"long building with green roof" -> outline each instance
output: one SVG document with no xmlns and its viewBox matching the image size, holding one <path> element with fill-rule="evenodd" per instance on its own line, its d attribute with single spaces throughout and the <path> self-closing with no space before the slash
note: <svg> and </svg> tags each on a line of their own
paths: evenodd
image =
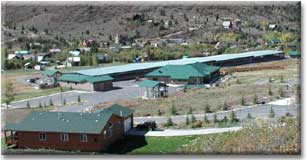
<svg viewBox="0 0 306 160">
<path fill-rule="evenodd" d="M 219 73 L 220 67 L 216 66 L 213 66 L 201 63 L 193 63 L 195 64 L 179 65 L 167 65 L 157 69 L 145 75 L 146 78 L 153 80 L 162 81 L 168 83 L 172 82 L 176 83 L 195 84 L 211 83 L 211 82 L 219 77 Z"/>
</svg>

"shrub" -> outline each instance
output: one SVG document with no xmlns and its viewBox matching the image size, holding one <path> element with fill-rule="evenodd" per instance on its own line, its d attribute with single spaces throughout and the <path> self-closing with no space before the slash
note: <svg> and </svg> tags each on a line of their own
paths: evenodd
<svg viewBox="0 0 306 160">
<path fill-rule="evenodd" d="M 190 106 L 188 113 L 188 114 L 192 114 L 193 112 L 192 106 L 191 108 Z"/>
<path fill-rule="evenodd" d="M 190 126 L 193 128 L 198 128 L 202 127 L 202 123 L 204 123 L 202 121 L 198 121 L 194 123 Z"/>
<path fill-rule="evenodd" d="M 190 121 L 189 123 L 189 116 L 188 118 L 189 115 L 187 113 L 186 118 L 186 125 L 189 125 Z"/>
<path fill-rule="evenodd" d="M 158 116 L 161 116 L 162 114 L 163 113 L 159 110 L 161 109 L 158 109 Z"/>
<path fill-rule="evenodd" d="M 209 104 L 206 104 L 204 111 L 205 109 L 205 113 L 211 113 L 212 111 L 211 112 Z"/>
<path fill-rule="evenodd" d="M 218 115 L 214 114 L 214 121 L 213 119 L 214 123 L 218 123 L 219 122 L 217 118 L 217 116 Z"/>
<path fill-rule="evenodd" d="M 172 117 L 169 117 L 166 124 L 163 126 L 168 127 L 175 125 L 174 124 L 171 118 Z"/>
<path fill-rule="evenodd" d="M 257 104 L 258 102 L 258 98 L 256 94 L 255 93 L 253 100 L 253 104 Z"/>
<path fill-rule="evenodd" d="M 66 100 L 64 98 L 63 103 L 65 106 L 66 104 Z"/>
<path fill-rule="evenodd" d="M 40 101 L 39 104 L 39 108 L 42 108 L 42 105 Z"/>
<path fill-rule="evenodd" d="M 252 119 L 252 116 L 249 112 L 247 115 L 247 119 Z"/>
<path fill-rule="evenodd" d="M 228 110 L 229 107 L 228 106 L 227 102 L 225 101 L 223 106 L 223 110 Z"/>
<path fill-rule="evenodd" d="M 271 97 L 273 94 L 271 87 L 270 85 L 269 88 L 268 93 Z"/>
<path fill-rule="evenodd" d="M 280 97 L 285 97 L 285 94 L 282 87 L 280 87 L 279 90 Z"/>
<path fill-rule="evenodd" d="M 204 123 L 205 123 L 209 124 L 210 122 L 207 117 L 208 116 L 204 115 Z"/>
<path fill-rule="evenodd" d="M 191 114 L 191 122 L 193 123 L 197 121 L 196 116 L 195 118 L 194 114 Z"/>
</svg>

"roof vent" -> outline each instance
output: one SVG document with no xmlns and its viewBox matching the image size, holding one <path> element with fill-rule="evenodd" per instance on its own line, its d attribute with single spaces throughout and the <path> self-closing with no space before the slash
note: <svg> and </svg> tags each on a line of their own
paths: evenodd
<svg viewBox="0 0 306 160">
<path fill-rule="evenodd" d="M 32 118 L 32 120 L 35 120 L 35 118 Z"/>
<path fill-rule="evenodd" d="M 98 121 L 99 120 L 95 120 L 96 124 Z"/>
<path fill-rule="evenodd" d="M 39 115 L 42 115 L 44 113 L 39 113 Z"/>
<path fill-rule="evenodd" d="M 69 120 L 66 120 L 67 123 L 69 123 Z"/>
<path fill-rule="evenodd" d="M 100 117 L 102 115 L 99 114 L 96 116 Z"/>
<path fill-rule="evenodd" d="M 83 114 L 83 112 L 80 112 L 80 116 L 84 115 Z"/>
</svg>

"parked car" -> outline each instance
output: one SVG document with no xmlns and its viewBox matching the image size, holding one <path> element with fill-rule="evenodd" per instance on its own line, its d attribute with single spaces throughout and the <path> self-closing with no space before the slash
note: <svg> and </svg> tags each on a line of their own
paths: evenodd
<svg viewBox="0 0 306 160">
<path fill-rule="evenodd" d="M 138 124 L 136 127 L 137 130 L 141 130 L 148 131 L 148 130 L 152 131 L 156 129 L 156 122 L 154 121 L 147 121 L 142 124 Z"/>
</svg>

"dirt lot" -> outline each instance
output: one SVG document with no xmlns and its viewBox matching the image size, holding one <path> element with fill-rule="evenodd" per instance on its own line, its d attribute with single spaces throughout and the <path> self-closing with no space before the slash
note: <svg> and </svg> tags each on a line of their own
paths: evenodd
<svg viewBox="0 0 306 160">
<path fill-rule="evenodd" d="M 287 60 L 259 63 L 250 65 L 281 65 L 285 67 L 284 71 L 279 69 L 269 70 L 264 70 L 245 72 L 237 72 L 232 74 L 230 79 L 218 87 L 214 87 L 207 89 L 197 89 L 189 90 L 186 92 L 178 92 L 166 99 L 148 100 L 137 99 L 135 100 L 124 100 L 113 102 L 128 106 L 129 106 L 136 111 L 134 115 L 139 116 L 157 115 L 159 109 L 162 113 L 162 115 L 170 115 L 170 109 L 173 104 L 180 115 L 181 114 L 186 114 L 191 106 L 194 113 L 203 113 L 206 104 L 209 104 L 212 111 L 220 110 L 225 101 L 232 109 L 240 105 L 243 96 L 247 104 L 252 105 L 255 94 L 256 94 L 259 100 L 270 101 L 280 96 L 279 89 L 282 86 L 286 96 L 295 94 L 296 84 L 299 84 L 300 71 L 297 60 Z M 274 95 L 268 95 L 270 85 Z M 109 105 L 110 104 L 102 104 L 97 108 Z M 292 86 L 287 89 L 287 83 Z M 281 76 L 283 76 L 283 83 L 281 83 Z"/>
</svg>

